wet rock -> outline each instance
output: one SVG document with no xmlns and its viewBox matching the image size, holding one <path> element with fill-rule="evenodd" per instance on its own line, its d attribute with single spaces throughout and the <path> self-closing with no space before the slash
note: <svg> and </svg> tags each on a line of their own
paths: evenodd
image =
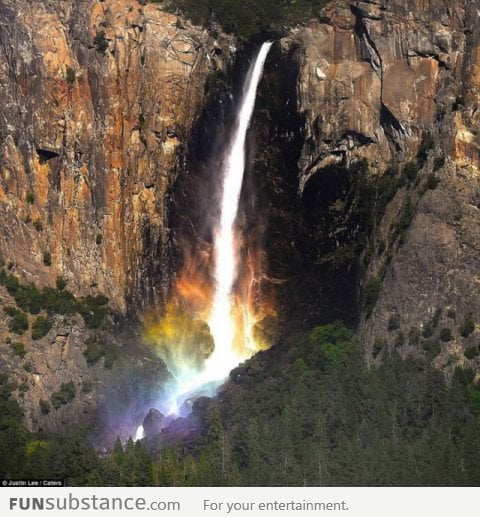
<svg viewBox="0 0 480 517">
<path fill-rule="evenodd" d="M 143 426 L 145 435 L 148 438 L 152 437 L 161 432 L 161 431 L 165 425 L 165 416 L 161 412 L 154 408 L 150 409 L 143 422 Z"/>
</svg>

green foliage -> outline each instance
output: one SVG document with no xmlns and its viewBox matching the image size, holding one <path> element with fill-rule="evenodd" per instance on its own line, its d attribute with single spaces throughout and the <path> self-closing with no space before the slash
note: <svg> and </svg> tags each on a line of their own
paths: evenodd
<svg viewBox="0 0 480 517">
<path fill-rule="evenodd" d="M 60 405 L 65 405 L 74 400 L 76 394 L 75 389 L 74 383 L 71 381 L 67 383 L 62 383 L 59 391 L 52 393 L 50 399 L 52 404 L 54 408 L 58 410 L 62 406 Z"/>
<path fill-rule="evenodd" d="M 403 361 L 395 351 L 386 355 L 379 366 L 366 368 L 353 342 L 351 352 L 345 359 L 326 368 L 322 354 L 314 361 L 307 340 L 293 343 L 286 349 L 269 351 L 265 357 L 257 357 L 234 372 L 234 380 L 222 391 L 222 401 L 194 408 L 193 418 L 202 427 L 197 437 L 177 444 L 157 444 L 160 449 L 154 468 L 156 482 L 163 485 L 318 486 L 376 486 L 477 485 L 480 480 L 480 466 L 472 454 L 480 444 L 480 398 L 470 370 L 457 372 L 451 386 L 446 385 L 442 375 L 422 361 L 411 358 Z M 121 447 L 112 457 L 121 465 L 124 454 Z M 317 336 L 322 334 L 321 329 L 315 329 Z"/>
<path fill-rule="evenodd" d="M 413 347 L 417 347 L 418 346 L 420 342 L 420 338 L 421 334 L 419 329 L 415 327 L 411 327 L 411 328 L 408 335 L 408 341 L 409 345 Z"/>
<path fill-rule="evenodd" d="M 462 109 L 465 105 L 465 101 L 463 96 L 460 95 L 456 97 L 456 98 L 452 105 L 452 111 L 457 111 Z"/>
<path fill-rule="evenodd" d="M 67 66 L 66 69 L 66 80 L 69 84 L 73 84 L 75 81 L 76 77 L 75 70 L 69 66 Z"/>
<path fill-rule="evenodd" d="M 337 365 L 345 361 L 352 352 L 353 348 L 352 337 L 353 333 L 340 322 L 335 323 L 318 327 L 312 330 L 308 336 L 309 342 L 318 347 L 324 358 L 327 365 Z"/>
<path fill-rule="evenodd" d="M 480 354 L 480 347 L 477 345 L 465 349 L 464 354 L 467 359 L 471 360 L 479 356 Z"/>
<path fill-rule="evenodd" d="M 104 342 L 91 337 L 86 340 L 87 349 L 84 351 L 84 355 L 88 364 L 91 365 L 97 363 L 103 356 L 104 360 L 104 367 L 108 369 L 112 368 L 113 364 L 118 357 L 118 351 L 114 345 L 110 345 Z"/>
<path fill-rule="evenodd" d="M 429 322 L 425 324 L 423 328 L 423 334 L 422 332 L 423 337 L 427 339 L 431 337 L 432 336 L 434 332 L 434 328 L 431 322 Z"/>
<path fill-rule="evenodd" d="M 475 330 L 475 322 L 474 322 L 472 314 L 468 314 L 470 315 L 467 315 L 459 329 L 461 336 L 465 338 L 472 334 Z"/>
<path fill-rule="evenodd" d="M 24 358 L 27 352 L 26 352 L 24 344 L 21 342 L 12 342 L 10 346 L 11 346 L 12 355 L 17 357 Z"/>
<path fill-rule="evenodd" d="M 426 184 L 427 188 L 431 190 L 435 190 L 439 183 L 439 179 L 437 178 L 435 173 L 433 172 L 428 175 Z"/>
<path fill-rule="evenodd" d="M 26 202 L 30 204 L 34 204 L 35 200 L 35 196 L 33 192 L 28 192 L 26 196 Z"/>
<path fill-rule="evenodd" d="M 103 235 L 101 233 L 97 233 L 95 241 L 97 245 L 98 245 L 102 244 L 103 240 Z"/>
<path fill-rule="evenodd" d="M 56 278 L 56 288 L 61 291 L 62 291 L 66 288 L 67 282 L 67 281 L 64 277 L 60 276 Z"/>
<path fill-rule="evenodd" d="M 88 328 L 95 329 L 99 328 L 104 318 L 109 311 L 108 303 L 109 299 L 101 294 L 94 297 L 89 295 L 81 299 L 78 303 L 77 310 L 82 316 Z"/>
<path fill-rule="evenodd" d="M 382 350 L 386 349 L 388 344 L 385 338 L 383 338 L 376 336 L 373 343 L 372 354 L 375 359 L 382 351 Z"/>
<path fill-rule="evenodd" d="M 388 331 L 392 331 L 396 330 L 400 328 L 400 316 L 396 313 L 390 316 L 387 327 Z"/>
<path fill-rule="evenodd" d="M 410 162 L 406 162 L 403 168 L 403 173 L 410 182 L 416 181 L 415 180 L 417 176 L 418 168 L 417 164 L 413 161 L 408 161 Z"/>
<path fill-rule="evenodd" d="M 480 482 L 480 386 L 474 382 L 475 373 L 470 369 L 456 369 L 451 384 L 447 385 L 442 374 L 423 361 L 411 358 L 404 360 L 394 351 L 384 355 L 380 366 L 367 367 L 350 331 L 339 323 L 316 328 L 306 335 L 257 355 L 232 373 L 230 382 L 223 388 L 221 398 L 206 403 L 198 401 L 189 420 L 198 429 L 198 433 L 185 439 L 173 436 L 154 443 L 155 456 L 150 457 L 140 442 L 127 441 L 123 446 L 119 439 L 110 453 L 100 458 L 85 439 L 86 433 L 81 431 L 56 435 L 35 435 L 27 432 L 21 423 L 21 408 L 11 397 L 12 385 L 5 374 L 0 374 L 0 477 L 19 479 L 33 477 L 65 479 L 67 485 L 120 486 L 230 486 L 477 486 Z M 76 392 L 72 382 L 70 388 L 62 387 L 64 394 L 58 401 L 59 407 Z"/>
<path fill-rule="evenodd" d="M 441 351 L 441 347 L 438 341 L 439 340 L 426 340 L 423 344 L 423 349 L 425 350 L 426 354 L 429 359 L 432 359 L 439 355 Z"/>
<path fill-rule="evenodd" d="M 480 414 L 480 384 L 470 384 L 468 387 L 468 394 L 469 402 L 473 410 L 477 415 Z"/>
<path fill-rule="evenodd" d="M 92 382 L 86 381 L 88 382 L 84 382 L 82 386 L 82 393 L 91 393 L 93 388 L 93 386 Z"/>
<path fill-rule="evenodd" d="M 442 311 L 442 309 L 441 308 L 437 308 L 432 319 L 432 326 L 433 328 L 437 328 L 439 322 L 441 317 Z"/>
<path fill-rule="evenodd" d="M 41 399 L 40 398 L 39 405 L 40 409 L 42 414 L 45 415 L 49 414 L 51 409 L 50 404 L 48 401 Z"/>
<path fill-rule="evenodd" d="M 417 152 L 417 162 L 419 167 L 421 167 L 426 163 L 428 156 L 429 152 L 434 148 L 434 141 L 433 137 L 430 132 L 424 130 L 422 137 L 421 143 L 419 148 Z"/>
<path fill-rule="evenodd" d="M 382 284 L 381 279 L 377 278 L 372 278 L 367 285 L 365 289 L 365 302 L 364 307 L 366 320 L 370 317 L 378 299 Z"/>
<path fill-rule="evenodd" d="M 47 287 L 40 291 L 32 284 L 26 285 L 22 285 L 14 275 L 6 273 L 4 269 L 0 269 L 0 285 L 4 285 L 7 289 L 10 295 L 14 297 L 17 305 L 21 310 L 26 311 L 32 314 L 38 314 L 41 310 L 45 310 L 49 316 L 53 314 L 72 314 L 77 313 L 82 315 L 88 328 L 99 328 L 109 311 L 108 302 L 108 298 L 102 295 L 90 296 L 78 299 L 70 292 L 66 288 L 66 281 L 61 277 L 57 278 L 57 289 Z M 14 308 L 7 308 L 11 317 L 21 318 L 23 322 L 27 315 L 21 316 L 15 316 L 22 312 Z M 22 322 L 16 321 L 15 328 Z M 28 329 L 28 320 L 26 326 L 23 331 Z"/>
<path fill-rule="evenodd" d="M 241 2 L 237 0 L 172 0 L 168 5 L 168 9 L 172 12 L 180 11 L 195 24 L 209 25 L 213 22 L 219 23 L 226 32 L 249 38 L 253 35 L 265 30 L 279 30 L 284 26 L 292 25 L 304 22 L 313 17 L 318 16 L 321 8 L 326 4 L 326 0 L 298 0 L 294 2 L 290 0 L 264 0 L 260 2 L 253 0 L 245 0 Z"/>
<path fill-rule="evenodd" d="M 394 343 L 395 347 L 399 348 L 403 346 L 405 344 L 406 340 L 405 334 L 401 331 L 398 331 L 395 337 Z"/>
<path fill-rule="evenodd" d="M 214 93 L 227 85 L 228 79 L 225 73 L 222 69 L 217 69 L 209 74 L 205 83 L 204 92 L 205 94 Z"/>
<path fill-rule="evenodd" d="M 435 158 L 433 168 L 434 171 L 437 171 L 444 167 L 446 160 L 445 155 L 441 155 L 441 156 Z"/>
<path fill-rule="evenodd" d="M 33 340 L 37 340 L 42 338 L 48 334 L 52 327 L 52 322 L 49 317 L 42 316 L 38 316 L 34 321 L 32 325 L 32 329 L 31 334 Z"/>
<path fill-rule="evenodd" d="M 447 317 L 451 319 L 455 319 L 456 317 L 456 313 L 455 309 L 450 308 L 447 312 Z"/>
<path fill-rule="evenodd" d="M 52 262 L 52 260 L 51 253 L 47 251 L 43 253 L 43 264 L 48 267 L 51 266 Z"/>
<path fill-rule="evenodd" d="M 439 334 L 441 341 L 446 342 L 448 342 L 452 340 L 453 338 L 452 334 L 451 329 L 447 328 L 443 328 L 440 330 L 440 334 Z"/>
<path fill-rule="evenodd" d="M 18 309 L 11 307 L 5 307 L 4 311 L 10 318 L 8 323 L 8 327 L 10 331 L 16 334 L 22 335 L 29 327 L 27 315 L 22 311 Z"/>
<path fill-rule="evenodd" d="M 97 32 L 93 42 L 96 49 L 100 54 L 105 55 L 108 48 L 108 41 L 105 36 L 105 32 L 106 31 L 102 30 Z"/>
<path fill-rule="evenodd" d="M 404 201 L 398 220 L 393 224 L 392 229 L 392 237 L 393 241 L 399 240 L 400 246 L 404 242 L 407 231 L 410 226 L 415 212 L 415 208 L 411 201 L 411 197 L 407 196 Z"/>
</svg>

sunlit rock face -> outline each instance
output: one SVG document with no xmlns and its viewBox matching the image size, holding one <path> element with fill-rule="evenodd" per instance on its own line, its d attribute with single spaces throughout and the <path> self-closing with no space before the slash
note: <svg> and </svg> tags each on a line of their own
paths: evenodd
<svg viewBox="0 0 480 517">
<path fill-rule="evenodd" d="M 234 49 L 230 39 L 218 34 L 216 40 L 201 28 L 196 28 L 161 9 L 158 5 L 130 0 L 35 2 L 6 0 L 0 7 L 3 28 L 0 32 L 0 95 L 2 99 L 2 116 L 0 122 L 0 216 L 3 224 L 0 233 L 0 251 L 4 260 L 14 263 L 14 271 L 29 281 L 53 286 L 58 275 L 68 278 L 70 289 L 83 294 L 96 290 L 108 296 L 117 309 L 139 313 L 145 307 L 162 302 L 169 283 L 169 234 L 166 204 L 192 124 L 205 102 L 205 88 L 209 75 L 224 67 Z M 46 251 L 51 253 L 52 266 L 44 266 L 42 258 Z"/>
<path fill-rule="evenodd" d="M 394 1 L 368 1 L 333 2 L 325 10 L 321 21 L 314 20 L 280 41 L 284 60 L 298 66 L 297 87 L 292 99 L 303 119 L 290 135 L 299 135 L 298 169 L 294 187 L 285 189 L 301 206 L 283 218 L 291 224 L 287 240 L 295 243 L 291 246 L 276 244 L 289 256 L 299 257 L 289 269 L 285 260 L 286 297 L 294 307 L 288 320 L 327 321 L 338 317 L 360 327 L 360 339 L 370 360 L 379 361 L 395 348 L 403 355 L 412 354 L 430 357 L 438 367 L 450 373 L 456 365 L 480 368 L 479 359 L 468 359 L 464 352 L 477 346 L 478 335 L 462 336 L 459 329 L 471 311 L 475 322 L 480 321 L 479 288 L 476 274 L 480 261 L 476 244 L 480 237 L 478 207 L 479 144 L 480 102 L 479 82 L 480 2 Z M 384 193 L 390 173 L 396 183 L 385 210 L 375 216 L 373 227 L 360 238 L 359 222 L 351 216 L 361 201 L 362 190 L 372 178 L 386 177 L 377 193 Z M 437 324 L 430 339 L 438 353 L 433 359 L 423 331 L 433 320 Z M 401 183 L 408 162 L 414 163 L 415 178 Z M 368 171 L 358 183 L 360 158 L 368 159 Z M 442 328 L 452 330 L 452 340 L 442 341 L 439 337 Z M 369 210 L 378 210 L 378 197 L 368 203 Z M 292 247 L 298 253 L 287 254 Z"/>
</svg>

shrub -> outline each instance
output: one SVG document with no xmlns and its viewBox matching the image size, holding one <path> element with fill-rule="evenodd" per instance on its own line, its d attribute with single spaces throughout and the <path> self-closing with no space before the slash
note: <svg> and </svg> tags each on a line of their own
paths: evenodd
<svg viewBox="0 0 480 517">
<path fill-rule="evenodd" d="M 29 388 L 28 389 L 28 384 L 25 382 L 24 382 L 18 386 L 18 391 L 22 393 L 26 393 L 27 392 Z"/>
<path fill-rule="evenodd" d="M 105 31 L 102 30 L 97 32 L 95 37 L 94 40 L 94 45 L 97 51 L 103 55 L 105 55 L 108 48 L 108 42 L 105 36 Z"/>
<path fill-rule="evenodd" d="M 52 262 L 52 260 L 51 253 L 47 251 L 48 252 L 44 252 L 43 257 L 43 264 L 48 267 L 51 266 Z"/>
<path fill-rule="evenodd" d="M 104 354 L 104 346 L 93 338 L 90 338 L 85 341 L 87 347 L 83 354 L 86 359 L 88 365 L 93 365 L 99 361 Z"/>
<path fill-rule="evenodd" d="M 437 308 L 432 319 L 432 327 L 435 328 L 437 327 L 442 313 L 442 309 L 438 308 Z"/>
<path fill-rule="evenodd" d="M 96 363 L 103 357 L 104 359 L 104 367 L 108 369 L 112 368 L 113 364 L 118 357 L 118 353 L 117 349 L 113 346 L 106 344 L 105 342 L 99 341 L 93 338 L 90 338 L 85 341 L 87 347 L 83 354 L 86 358 L 87 364 L 92 365 Z"/>
<path fill-rule="evenodd" d="M 474 322 L 472 314 L 469 314 L 464 320 L 462 324 L 459 329 L 459 331 L 462 337 L 466 338 L 467 337 L 473 333 L 475 329 L 475 322 Z"/>
<path fill-rule="evenodd" d="M 447 342 L 451 341 L 453 337 L 450 329 L 448 328 L 442 328 L 440 331 L 440 337 L 441 341 L 446 342 Z"/>
<path fill-rule="evenodd" d="M 396 330 L 400 328 L 400 316 L 397 314 L 392 314 L 389 319 L 387 328 L 389 332 L 390 331 Z"/>
<path fill-rule="evenodd" d="M 116 361 L 118 357 L 118 353 L 117 349 L 116 349 L 111 346 L 107 348 L 106 348 L 104 356 L 104 367 L 107 369 L 111 370 L 115 361 Z M 342 354 L 345 354 L 351 349 L 345 350 L 346 349 L 342 350 Z M 342 356 L 341 358 L 343 359 L 343 355 Z M 338 357 L 338 353 L 337 356 L 335 357 Z"/>
<path fill-rule="evenodd" d="M 40 398 L 39 405 L 40 409 L 42 414 L 45 415 L 50 413 L 50 405 L 48 401 L 41 399 Z"/>
<path fill-rule="evenodd" d="M 435 171 L 439 170 L 445 165 L 446 159 L 444 155 L 442 155 L 440 156 L 435 158 L 433 168 L 434 172 Z"/>
<path fill-rule="evenodd" d="M 422 334 L 424 338 L 429 338 L 433 335 L 434 331 L 434 329 L 430 321 L 428 323 L 424 325 L 423 332 Z"/>
<path fill-rule="evenodd" d="M 407 196 L 403 202 L 402 211 L 400 212 L 398 220 L 394 224 L 392 230 L 393 230 L 392 235 L 394 242 L 398 237 L 400 244 L 403 244 L 407 231 L 410 226 L 415 212 L 415 208 L 411 200 L 410 196 Z"/>
<path fill-rule="evenodd" d="M 38 219 L 33 222 L 33 226 L 37 232 L 38 232 L 42 231 L 43 227 L 42 222 Z"/>
<path fill-rule="evenodd" d="M 75 389 L 74 383 L 71 381 L 67 383 L 62 383 L 59 391 L 52 393 L 51 397 L 51 401 L 54 408 L 58 410 L 61 405 L 65 405 L 70 402 L 74 399 L 76 394 Z"/>
<path fill-rule="evenodd" d="M 46 286 L 41 292 L 32 284 L 26 285 L 21 285 L 16 277 L 12 274 L 7 274 L 4 269 L 0 269 L 0 285 L 4 285 L 9 293 L 14 298 L 19 309 L 30 312 L 32 314 L 38 314 L 42 309 L 48 312 L 49 315 L 54 314 L 72 314 L 76 313 L 81 314 L 89 328 L 98 328 L 109 310 L 108 303 L 108 298 L 102 295 L 90 296 L 77 300 L 73 294 L 65 288 L 67 282 L 61 277 L 57 278 L 57 290 Z M 7 307 L 3 310 L 11 317 L 16 317 L 16 320 L 26 319 L 26 315 L 21 316 L 21 311 L 14 307 Z M 27 326 L 23 330 L 28 330 L 28 319 Z"/>
<path fill-rule="evenodd" d="M 97 233 L 95 241 L 97 245 L 100 245 L 103 241 L 103 235 L 101 233 Z"/>
<path fill-rule="evenodd" d="M 97 295 L 96 297 L 88 296 L 81 299 L 78 303 L 78 311 L 83 318 L 88 328 L 100 328 L 104 318 L 108 312 L 108 298 L 102 295 Z"/>
<path fill-rule="evenodd" d="M 17 309 L 10 307 L 3 309 L 11 318 L 8 324 L 9 331 L 20 335 L 24 333 L 29 327 L 27 315 L 23 312 Z"/>
<path fill-rule="evenodd" d="M 416 163 L 412 161 L 408 161 L 410 162 L 406 162 L 403 168 L 403 172 L 406 178 L 411 182 L 413 182 L 416 178 L 418 170 L 418 167 Z"/>
<path fill-rule="evenodd" d="M 420 331 L 415 327 L 411 327 L 411 328 L 408 335 L 408 341 L 409 345 L 414 347 L 419 345 L 420 339 Z"/>
<path fill-rule="evenodd" d="M 426 340 L 423 344 L 423 348 L 425 351 L 427 355 L 427 357 L 432 358 L 436 357 L 441 351 L 441 347 L 437 340 Z"/>
<path fill-rule="evenodd" d="M 424 165 L 427 160 L 429 152 L 434 146 L 434 140 L 430 132 L 424 131 L 422 136 L 422 140 L 419 148 L 417 154 L 417 162 L 420 167 Z"/>
<path fill-rule="evenodd" d="M 426 185 L 428 189 L 432 190 L 436 189 L 439 183 L 439 179 L 436 177 L 435 173 L 432 173 L 428 175 Z"/>
<path fill-rule="evenodd" d="M 65 278 L 61 276 L 58 276 L 56 280 L 56 286 L 58 290 L 62 291 L 66 288 L 67 282 Z"/>
<path fill-rule="evenodd" d="M 377 337 L 376 336 L 373 343 L 372 354 L 375 359 L 380 353 L 383 349 L 387 347 L 387 342 L 385 338 Z"/>
<path fill-rule="evenodd" d="M 466 349 L 465 348 L 464 354 L 467 359 L 471 360 L 479 356 L 480 354 L 480 347 L 478 346 L 473 346 Z"/>
<path fill-rule="evenodd" d="M 470 384 L 467 389 L 468 394 L 469 402 L 472 408 L 475 413 L 480 414 L 480 384 Z"/>
<path fill-rule="evenodd" d="M 33 366 L 31 362 L 26 362 L 23 366 L 24 371 L 28 372 L 26 373 L 31 373 L 33 369 Z"/>
<path fill-rule="evenodd" d="M 11 317 L 15 316 L 15 313 L 16 315 L 18 311 L 19 310 L 14 307 L 10 306 L 6 306 L 8 307 L 4 307 L 4 309 L 3 309 L 6 314 Z"/>
<path fill-rule="evenodd" d="M 456 317 L 456 311 L 453 309 L 449 309 L 447 312 L 447 317 L 451 319 L 455 319 Z"/>
<path fill-rule="evenodd" d="M 35 196 L 33 192 L 28 192 L 26 196 L 26 202 L 30 204 L 34 204 L 35 200 Z"/>
<path fill-rule="evenodd" d="M 395 348 L 396 347 L 402 347 L 405 343 L 406 342 L 405 335 L 402 331 L 398 331 L 396 335 L 394 341 Z"/>
<path fill-rule="evenodd" d="M 66 80 L 69 84 L 73 84 L 76 78 L 75 70 L 69 66 L 67 66 L 66 69 Z"/>
<path fill-rule="evenodd" d="M 266 30 L 278 30 L 285 26 L 290 26 L 302 23 L 320 15 L 321 8 L 326 4 L 326 0 L 299 0 L 293 1 L 263 0 L 259 2 L 255 0 L 232 1 L 222 0 L 173 0 L 165 4 L 166 8 L 173 13 L 180 11 L 195 24 L 202 24 L 209 26 L 212 22 L 219 23 L 226 32 L 234 33 L 239 36 L 247 38 Z M 161 0 L 149 0 L 149 2 L 158 4 Z"/>
<path fill-rule="evenodd" d="M 32 325 L 32 329 L 31 334 L 33 340 L 37 340 L 42 338 L 47 335 L 52 327 L 52 323 L 48 317 L 42 316 L 38 316 L 35 320 Z"/>
<path fill-rule="evenodd" d="M 465 101 L 463 96 L 459 95 L 460 96 L 457 96 L 453 104 L 452 105 L 452 111 L 457 111 L 460 109 L 465 105 Z"/>
<path fill-rule="evenodd" d="M 23 359 L 26 354 L 26 351 L 23 343 L 19 342 L 13 342 L 11 345 L 12 354 Z"/>
<path fill-rule="evenodd" d="M 369 318 L 377 302 L 380 292 L 382 283 L 379 278 L 372 278 L 367 285 L 365 291 L 365 311 L 366 319 Z"/>
<path fill-rule="evenodd" d="M 218 69 L 210 73 L 207 77 L 204 88 L 204 93 L 207 94 L 218 91 L 223 88 L 227 85 L 227 77 L 225 73 L 220 69 Z"/>
<path fill-rule="evenodd" d="M 88 382 L 84 382 L 82 386 L 82 393 L 91 393 L 93 388 L 92 382 L 86 381 Z"/>
</svg>

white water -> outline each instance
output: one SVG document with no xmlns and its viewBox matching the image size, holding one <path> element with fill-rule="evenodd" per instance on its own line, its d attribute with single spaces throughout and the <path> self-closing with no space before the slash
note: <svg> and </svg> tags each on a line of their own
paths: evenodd
<svg viewBox="0 0 480 517">
<path fill-rule="evenodd" d="M 194 399 L 201 395 L 214 395 L 216 389 L 234 367 L 252 355 L 254 350 L 251 328 L 245 329 L 245 348 L 251 352 L 246 355 L 236 352 L 234 345 L 236 333 L 233 309 L 232 289 L 237 277 L 238 250 L 235 241 L 235 226 L 244 174 L 246 157 L 246 137 L 255 104 L 257 88 L 263 72 L 264 64 L 272 44 L 268 42 L 263 44 L 249 70 L 246 79 L 232 139 L 226 149 L 222 164 L 222 192 L 220 218 L 216 231 L 214 246 L 215 258 L 214 278 L 215 282 L 215 292 L 208 322 L 215 345 L 214 351 L 205 363 L 204 369 L 176 379 L 177 383 L 172 393 L 159 402 L 158 407 L 168 414 L 179 414 L 181 406 L 185 401 Z M 144 426 L 138 426 L 135 440 L 144 438 Z M 247 324 L 251 324 L 247 313 L 246 318 Z"/>
<path fill-rule="evenodd" d="M 210 330 L 215 343 L 215 350 L 206 362 L 205 377 L 210 380 L 222 379 L 243 359 L 234 352 L 235 324 L 233 316 L 232 290 L 237 274 L 237 253 L 234 236 L 234 226 L 237 214 L 245 167 L 246 150 L 245 148 L 247 132 L 254 108 L 257 88 L 263 72 L 264 64 L 272 43 L 268 42 L 263 44 L 253 65 L 249 72 L 236 127 L 224 166 L 223 177 L 223 191 L 221 205 L 221 217 L 215 240 L 215 293 L 209 323 Z"/>
<path fill-rule="evenodd" d="M 227 377 L 228 373 L 247 357 L 236 353 L 234 347 L 235 333 L 235 321 L 232 313 L 233 309 L 232 291 L 237 275 L 238 251 L 235 244 L 235 226 L 244 174 L 246 157 L 246 137 L 255 104 L 257 88 L 263 72 L 264 64 L 272 44 L 268 42 L 262 45 L 248 72 L 232 139 L 226 150 L 222 166 L 222 183 L 221 214 L 214 241 L 215 263 L 214 274 L 215 292 L 208 324 L 215 344 L 214 352 L 206 361 L 204 369 L 182 384 L 177 391 L 179 397 L 171 406 L 172 412 L 176 412 L 184 394 L 194 391 L 209 383 L 213 386 L 217 385 Z"/>
</svg>

